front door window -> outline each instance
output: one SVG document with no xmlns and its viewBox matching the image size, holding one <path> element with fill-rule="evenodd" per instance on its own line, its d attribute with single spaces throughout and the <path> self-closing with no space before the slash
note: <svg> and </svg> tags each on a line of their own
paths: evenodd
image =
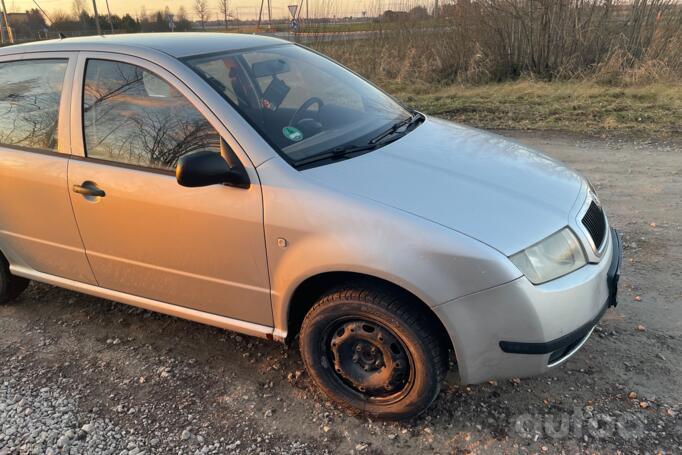
<svg viewBox="0 0 682 455">
<path fill-rule="evenodd" d="M 220 151 L 220 136 L 190 102 L 172 86 L 150 71 L 131 64 L 102 60 L 89 60 L 86 68 L 83 103 L 84 137 L 87 157 L 148 168 L 167 170 L 174 169 L 179 158 L 188 153 L 202 150 Z"/>
</svg>

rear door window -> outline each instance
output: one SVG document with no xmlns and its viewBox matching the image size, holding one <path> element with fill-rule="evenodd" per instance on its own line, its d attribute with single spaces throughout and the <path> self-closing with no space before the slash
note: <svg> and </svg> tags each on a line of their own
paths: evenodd
<svg viewBox="0 0 682 455">
<path fill-rule="evenodd" d="M 59 106 L 68 59 L 42 59 L 0 63 L 0 144 L 47 150 L 57 150 Z"/>
</svg>

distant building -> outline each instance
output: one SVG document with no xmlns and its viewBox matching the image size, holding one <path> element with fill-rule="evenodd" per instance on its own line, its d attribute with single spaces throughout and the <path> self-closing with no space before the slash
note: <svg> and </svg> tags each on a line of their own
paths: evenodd
<svg viewBox="0 0 682 455">
<path fill-rule="evenodd" d="M 15 28 L 22 25 L 28 25 L 30 17 L 28 13 L 7 13 L 7 18 L 11 28 Z"/>
<path fill-rule="evenodd" d="M 8 13 L 7 18 L 15 40 L 35 39 L 45 35 L 47 31 L 47 26 L 41 13 L 36 8 L 22 13 Z"/>
<path fill-rule="evenodd" d="M 381 14 L 380 18 L 382 21 L 393 22 L 406 21 L 409 17 L 408 13 L 404 11 L 400 11 L 386 10 Z"/>
</svg>

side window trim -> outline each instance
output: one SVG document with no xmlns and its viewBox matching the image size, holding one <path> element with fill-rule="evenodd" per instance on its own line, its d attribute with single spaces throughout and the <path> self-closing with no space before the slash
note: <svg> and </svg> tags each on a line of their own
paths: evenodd
<svg viewBox="0 0 682 455">
<path fill-rule="evenodd" d="M 122 162 L 108 160 L 92 157 L 76 155 L 72 155 L 70 158 L 74 160 L 99 164 L 138 171 L 174 177 L 175 175 L 175 170 L 155 168 Z"/>
<path fill-rule="evenodd" d="M 53 149 L 34 147 L 29 147 L 24 145 L 8 144 L 0 143 L 0 147 L 17 149 L 29 153 L 35 153 L 58 157 L 67 157 L 71 154 L 70 122 L 71 118 L 70 114 L 71 102 L 72 85 L 77 63 L 77 53 L 73 52 L 37 52 L 33 53 L 8 54 L 0 56 L 0 64 L 18 62 L 22 62 L 38 60 L 65 60 L 67 64 L 62 84 L 58 111 L 57 132 L 57 148 Z"/>
<path fill-rule="evenodd" d="M 252 163 L 240 145 L 226 127 L 192 90 L 174 75 L 164 68 L 152 61 L 126 54 L 96 51 L 82 51 L 78 53 L 74 68 L 74 75 L 72 79 L 72 93 L 70 107 L 70 124 L 74 126 L 70 131 L 71 154 L 73 159 L 93 162 L 145 172 L 171 176 L 175 175 L 173 170 L 153 168 L 126 163 L 117 162 L 90 157 L 86 155 L 83 109 L 84 94 L 87 64 L 88 60 L 102 60 L 135 65 L 156 75 L 176 90 L 205 118 L 218 134 L 220 138 L 235 154 L 248 173 L 252 181 L 257 181 L 257 175 Z"/>
</svg>

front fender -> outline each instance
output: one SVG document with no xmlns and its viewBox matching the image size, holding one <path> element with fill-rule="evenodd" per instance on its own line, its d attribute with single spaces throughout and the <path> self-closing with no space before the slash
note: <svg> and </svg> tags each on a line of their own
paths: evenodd
<svg viewBox="0 0 682 455">
<path fill-rule="evenodd" d="M 342 194 L 306 178 L 305 173 L 294 170 L 280 160 L 274 159 L 265 163 L 258 169 L 263 187 L 265 236 L 272 293 L 273 317 L 277 337 L 285 336 L 290 302 L 298 286 L 308 278 L 325 272 L 352 272 L 373 276 L 393 283 L 410 292 L 432 307 L 453 299 L 517 279 L 521 274 L 505 256 L 492 248 L 470 237 L 416 216 L 355 195 Z"/>
</svg>

